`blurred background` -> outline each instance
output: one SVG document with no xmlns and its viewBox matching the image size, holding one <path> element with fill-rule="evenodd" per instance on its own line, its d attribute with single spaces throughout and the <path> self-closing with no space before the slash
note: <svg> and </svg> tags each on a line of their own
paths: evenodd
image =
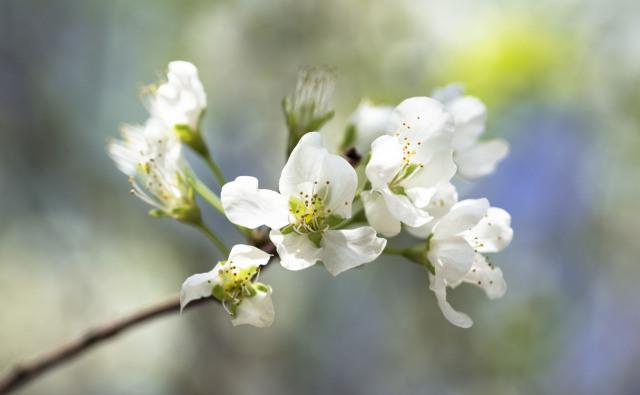
<svg viewBox="0 0 640 395">
<path fill-rule="evenodd" d="M 233 328 L 223 310 L 214 304 L 145 324 L 17 391 L 28 394 L 640 394 L 640 331 L 639 280 L 640 187 L 637 170 L 640 163 L 640 4 L 635 0 L 539 1 L 310 1 L 292 0 L 184 1 L 2 0 L 0 8 L 0 368 L 43 351 L 97 324 L 176 293 L 186 276 L 209 270 L 220 257 L 198 232 L 180 224 L 148 217 L 146 205 L 129 195 L 127 181 L 106 156 L 105 145 L 123 122 L 143 123 L 147 113 L 137 97 L 142 86 L 160 79 L 170 59 L 184 59 L 196 63 L 210 100 L 204 128 L 212 150 L 229 179 L 241 175 L 259 176 L 264 187 L 274 188 L 284 161 L 285 133 L 279 100 L 293 88 L 298 67 L 325 63 L 337 67 L 336 117 L 323 131 L 332 142 L 362 98 L 392 105 L 450 82 L 460 82 L 489 106 L 488 135 L 507 138 L 512 152 L 492 176 L 462 186 L 465 197 L 485 197 L 512 213 L 515 238 L 508 250 L 493 257 L 504 273 L 510 289 L 503 299 L 491 302 L 475 287 L 461 287 L 450 293 L 453 305 L 473 316 L 476 325 L 468 331 L 451 326 L 440 313 L 421 268 L 390 257 L 333 278 L 320 266 L 294 274 L 274 265 L 261 279 L 273 286 L 277 319 L 272 329 Z M 207 221 L 225 234 L 227 243 L 239 242 L 238 236 L 214 211 L 207 211 Z M 195 170 L 213 186 L 203 163 L 191 157 Z"/>
</svg>

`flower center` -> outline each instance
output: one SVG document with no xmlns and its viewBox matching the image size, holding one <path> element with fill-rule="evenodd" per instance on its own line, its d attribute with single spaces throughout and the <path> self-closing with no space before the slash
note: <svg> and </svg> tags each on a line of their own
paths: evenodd
<svg viewBox="0 0 640 395">
<path fill-rule="evenodd" d="M 401 127 L 396 131 L 395 135 L 402 146 L 402 151 L 403 155 L 402 160 L 402 166 L 398 172 L 389 184 L 389 188 L 395 193 L 404 194 L 404 189 L 401 184 L 406 181 L 424 167 L 424 164 L 415 161 L 414 158 L 416 156 L 418 147 L 422 144 L 420 141 L 415 142 L 411 139 L 413 132 L 410 125 L 406 122 L 403 122 Z"/>
<path fill-rule="evenodd" d="M 239 303 L 243 296 L 250 296 L 254 294 L 252 287 L 252 278 L 257 272 L 257 268 L 253 266 L 241 269 L 234 265 L 232 261 L 220 263 L 223 267 L 218 270 L 218 275 L 221 281 L 221 287 L 218 291 L 224 294 L 223 300 L 235 303 Z"/>
<path fill-rule="evenodd" d="M 292 196 L 289 200 L 289 210 L 292 216 L 291 224 L 294 231 L 300 234 L 306 234 L 320 232 L 329 229 L 328 218 L 331 214 L 331 210 L 326 208 L 326 202 L 330 186 L 330 181 L 326 181 L 322 186 L 316 180 L 310 193 L 300 192 L 298 196 Z"/>
</svg>

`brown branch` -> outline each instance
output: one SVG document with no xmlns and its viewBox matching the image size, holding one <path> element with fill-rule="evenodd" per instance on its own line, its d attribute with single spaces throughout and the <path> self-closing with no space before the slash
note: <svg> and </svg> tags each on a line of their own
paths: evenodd
<svg viewBox="0 0 640 395">
<path fill-rule="evenodd" d="M 46 372 L 74 358 L 124 331 L 137 325 L 170 313 L 178 313 L 180 306 L 179 296 L 177 295 L 166 300 L 150 305 L 122 318 L 95 327 L 87 331 L 81 336 L 36 357 L 32 359 L 15 364 L 6 374 L 0 377 L 0 394 L 7 394 Z M 218 302 L 213 298 L 195 300 L 186 307 L 188 309 L 211 302 Z"/>
</svg>

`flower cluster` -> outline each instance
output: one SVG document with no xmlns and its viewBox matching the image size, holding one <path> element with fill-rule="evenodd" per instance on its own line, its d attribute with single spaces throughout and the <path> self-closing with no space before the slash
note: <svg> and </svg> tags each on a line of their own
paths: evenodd
<svg viewBox="0 0 640 395">
<path fill-rule="evenodd" d="M 200 228 L 227 257 L 208 272 L 191 276 L 182 284 L 181 309 L 195 299 L 214 297 L 233 318 L 232 323 L 264 327 L 272 325 L 274 313 L 270 287 L 257 281 L 261 267 L 268 265 L 274 253 L 284 269 L 297 271 L 321 264 L 333 276 L 374 261 L 382 254 L 400 255 L 425 268 L 430 286 L 445 317 L 458 327 L 471 327 L 472 321 L 469 316 L 454 309 L 447 301 L 447 289 L 466 283 L 478 285 L 491 299 L 503 296 L 507 288 L 502 273 L 484 254 L 500 251 L 510 243 L 513 234 L 509 213 L 491 206 L 486 199 L 459 200 L 454 177 L 475 179 L 491 173 L 507 154 L 508 146 L 503 140 L 478 141 L 485 128 L 486 108 L 478 98 L 466 96 L 460 86 L 452 85 L 436 91 L 432 97 L 412 97 L 395 106 L 377 106 L 364 100 L 351 117 L 338 153 L 330 152 L 318 130 L 334 115 L 328 104 L 333 87 L 333 74 L 325 68 L 306 69 L 301 72 L 295 92 L 282 102 L 288 132 L 288 157 L 280 175 L 277 191 L 260 188 L 258 179 L 245 175 L 226 183 L 201 136 L 201 120 L 206 104 L 206 96 L 195 67 L 190 63 L 179 61 L 170 63 L 166 82 L 153 89 L 148 101 L 151 116 L 144 126 L 125 126 L 122 131 L 123 139 L 109 144 L 109 152 L 121 171 L 129 175 L 133 193 L 154 207 L 153 214 L 172 217 Z M 196 192 L 233 223 L 251 245 L 237 244 L 229 251 L 220 238 L 203 223 L 195 197 Z M 221 187 L 219 197 L 194 175 L 181 153 L 182 144 L 189 146 L 208 163 Z M 399 235 L 403 229 L 418 240 L 414 246 L 402 249 L 389 246 L 387 239 Z"/>
</svg>

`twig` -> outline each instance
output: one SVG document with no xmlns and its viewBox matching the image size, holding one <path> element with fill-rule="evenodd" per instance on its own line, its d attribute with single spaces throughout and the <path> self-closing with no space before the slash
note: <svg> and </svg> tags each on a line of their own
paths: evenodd
<svg viewBox="0 0 640 395">
<path fill-rule="evenodd" d="M 170 313 L 178 313 L 180 308 L 179 296 L 176 295 L 168 299 L 143 308 L 129 315 L 90 329 L 81 336 L 32 359 L 15 364 L 7 373 L 0 378 L 0 394 L 7 394 L 46 372 L 66 362 L 124 331 L 137 325 Z M 195 300 L 186 307 L 188 309 L 212 302 L 219 302 L 214 298 Z"/>
</svg>

